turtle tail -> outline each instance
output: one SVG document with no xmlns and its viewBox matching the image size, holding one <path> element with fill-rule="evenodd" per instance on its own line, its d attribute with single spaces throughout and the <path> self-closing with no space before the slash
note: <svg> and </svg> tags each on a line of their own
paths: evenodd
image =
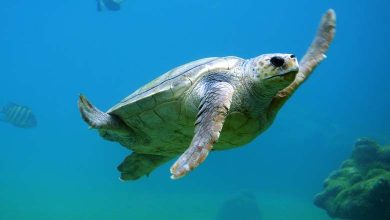
<svg viewBox="0 0 390 220">
<path fill-rule="evenodd" d="M 122 130 L 126 130 L 127 126 L 117 117 L 115 116 L 101 111 L 91 104 L 85 96 L 81 94 L 79 97 L 78 103 L 78 107 L 82 118 L 91 128 L 100 129 Z"/>
</svg>

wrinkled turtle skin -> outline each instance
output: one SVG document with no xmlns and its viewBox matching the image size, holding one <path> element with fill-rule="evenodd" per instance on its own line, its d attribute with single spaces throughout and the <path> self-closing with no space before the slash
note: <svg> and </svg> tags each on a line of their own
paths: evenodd
<svg viewBox="0 0 390 220">
<path fill-rule="evenodd" d="M 237 57 L 217 57 L 201 59 L 178 67 L 164 74 L 131 94 L 106 112 L 102 112 L 90 103 L 82 94 L 78 103 L 82 118 L 93 128 L 97 129 L 102 137 L 108 140 L 115 141 L 134 152 L 126 158 L 118 168 L 121 173 L 121 180 L 134 180 L 150 173 L 158 166 L 180 155 L 180 157 L 171 168 L 172 178 L 176 179 L 185 175 L 203 162 L 211 150 L 223 150 L 246 145 L 272 124 L 277 112 L 292 93 L 304 80 L 324 57 L 324 53 L 333 37 L 334 30 L 334 11 L 329 11 L 324 17 L 318 34 L 308 52 L 310 56 L 303 59 L 303 70 L 298 73 L 299 67 L 296 57 L 291 54 L 266 54 L 250 59 L 244 59 Z"/>
</svg>

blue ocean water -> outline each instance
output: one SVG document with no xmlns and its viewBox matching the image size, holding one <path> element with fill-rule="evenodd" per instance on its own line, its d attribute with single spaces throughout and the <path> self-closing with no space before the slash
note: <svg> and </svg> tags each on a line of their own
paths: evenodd
<svg viewBox="0 0 390 220">
<path fill-rule="evenodd" d="M 95 0 L 83 1 L 14 0 L 1 2 L 0 13 L 1 26 L 0 31 L 0 106 L 13 102 L 29 106 L 34 110 L 38 120 L 38 127 L 34 129 L 22 129 L 0 122 L 0 219 L 206 219 L 214 219 L 220 205 L 225 199 L 242 190 L 254 192 L 257 196 L 264 219 L 329 219 L 324 212 L 312 205 L 312 196 L 321 190 L 324 178 L 349 156 L 356 139 L 363 136 L 372 137 L 380 143 L 390 143 L 390 103 L 388 59 L 390 32 L 389 0 L 326 1 L 315 2 L 307 0 L 287 1 L 230 0 L 164 1 L 151 1 L 129 0 L 124 2 L 120 11 L 97 12 Z M 232 55 L 249 58 L 265 53 L 276 52 L 293 53 L 302 58 L 314 35 L 321 16 L 330 7 L 337 12 L 337 34 L 325 60 L 282 109 L 271 128 L 246 147 L 211 154 L 203 164 L 188 176 L 178 181 L 169 180 L 169 167 L 173 161 L 159 168 L 149 177 L 133 182 L 119 182 L 116 167 L 130 152 L 116 143 L 103 140 L 81 120 L 76 104 L 79 93 L 85 93 L 100 109 L 107 109 L 141 86 L 172 68 L 190 61 L 206 57 Z"/>
</svg>

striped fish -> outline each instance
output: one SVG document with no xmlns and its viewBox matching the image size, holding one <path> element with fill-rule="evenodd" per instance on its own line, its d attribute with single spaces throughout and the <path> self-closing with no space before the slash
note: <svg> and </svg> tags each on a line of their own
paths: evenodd
<svg viewBox="0 0 390 220">
<path fill-rule="evenodd" d="M 37 126 L 37 121 L 32 111 L 29 107 L 25 106 L 17 105 L 19 104 L 10 103 L 2 108 L 0 111 L 0 121 L 6 122 L 18 127 L 25 128 L 32 128 Z"/>
</svg>

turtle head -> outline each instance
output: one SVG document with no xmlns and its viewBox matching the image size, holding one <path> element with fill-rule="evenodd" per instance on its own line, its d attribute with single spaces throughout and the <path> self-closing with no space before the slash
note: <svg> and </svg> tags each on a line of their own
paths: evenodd
<svg viewBox="0 0 390 220">
<path fill-rule="evenodd" d="M 255 80 L 256 84 L 260 83 L 261 85 L 270 86 L 274 88 L 282 89 L 290 84 L 294 79 L 299 70 L 299 65 L 296 58 L 294 54 L 264 54 L 250 60 L 249 71 L 252 75 L 254 80 Z"/>
</svg>

